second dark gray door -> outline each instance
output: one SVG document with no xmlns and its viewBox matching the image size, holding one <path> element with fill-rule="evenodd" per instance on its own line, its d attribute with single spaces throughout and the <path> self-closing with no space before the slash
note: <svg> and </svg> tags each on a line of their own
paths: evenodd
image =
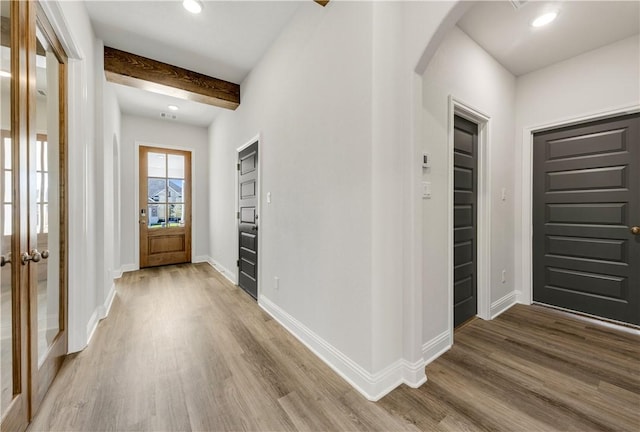
<svg viewBox="0 0 640 432">
<path fill-rule="evenodd" d="M 477 211 L 477 125 L 459 116 L 455 116 L 454 121 L 454 264 L 454 326 L 457 326 L 477 314 L 477 247 L 476 243 Z"/>
<path fill-rule="evenodd" d="M 238 262 L 239 272 L 238 285 L 253 297 L 257 299 L 258 243 L 258 216 L 257 212 L 258 198 L 258 142 L 255 142 L 239 153 L 238 169 L 239 186 L 239 208 L 238 212 L 239 226 L 239 257 Z"/>
<path fill-rule="evenodd" d="M 534 135 L 533 230 L 533 297 L 534 301 L 634 324 L 640 323 L 640 117 L 636 114 L 553 130 Z"/>
</svg>

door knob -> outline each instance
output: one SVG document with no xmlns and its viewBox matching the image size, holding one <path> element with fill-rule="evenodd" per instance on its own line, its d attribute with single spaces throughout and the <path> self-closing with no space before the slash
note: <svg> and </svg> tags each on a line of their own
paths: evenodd
<svg viewBox="0 0 640 432">
<path fill-rule="evenodd" d="M 631 233 L 635 235 L 640 235 L 640 226 L 634 226 L 630 228 Z"/>
<path fill-rule="evenodd" d="M 26 265 L 29 261 L 38 262 L 42 259 L 42 255 L 39 253 L 37 249 L 33 249 L 30 254 L 26 252 L 22 253 L 21 257 L 21 261 L 22 265 Z M 47 258 L 48 256 L 48 250 L 47 252 Z"/>
<path fill-rule="evenodd" d="M 11 263 L 11 253 L 9 253 L 5 256 L 6 255 L 1 255 L 0 258 L 0 267 L 4 267 L 6 264 Z"/>
<path fill-rule="evenodd" d="M 42 259 L 48 259 L 50 255 L 49 250 L 45 250 L 41 252 L 41 255 Z"/>
</svg>

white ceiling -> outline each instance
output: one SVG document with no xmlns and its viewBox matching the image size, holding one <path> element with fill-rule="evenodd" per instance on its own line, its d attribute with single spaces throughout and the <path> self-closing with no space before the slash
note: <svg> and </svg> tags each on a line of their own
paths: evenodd
<svg viewBox="0 0 640 432">
<path fill-rule="evenodd" d="M 542 68 L 639 33 L 640 29 L 640 1 L 529 1 L 516 10 L 509 1 L 479 2 L 469 10 L 459 22 L 458 26 L 512 73 L 517 76 Z M 549 10 L 558 10 L 559 14 L 556 20 L 545 27 L 534 28 L 529 24 L 534 18 Z"/>
<path fill-rule="evenodd" d="M 150 92 L 140 89 L 118 84 L 110 83 L 115 92 L 122 113 L 132 115 L 182 123 L 203 127 L 208 127 L 223 109 L 214 106 L 172 97 Z M 168 105 L 175 105 L 179 107 L 179 111 L 172 111 L 168 109 Z M 162 118 L 160 113 L 165 113 L 171 116 L 175 115 L 177 119 L 167 118 Z"/>
<path fill-rule="evenodd" d="M 301 4 L 297 1 L 205 1 L 201 14 L 194 15 L 183 9 L 181 0 L 108 1 L 86 0 L 86 5 L 97 37 L 103 40 L 105 45 L 218 78 L 240 84 L 273 42 Z M 220 109 L 208 105 L 186 101 L 112 84 L 123 112 L 160 119 L 160 111 L 167 112 L 167 104 L 176 104 L 181 108 L 177 113 L 178 121 L 191 124 L 208 126 Z"/>
</svg>

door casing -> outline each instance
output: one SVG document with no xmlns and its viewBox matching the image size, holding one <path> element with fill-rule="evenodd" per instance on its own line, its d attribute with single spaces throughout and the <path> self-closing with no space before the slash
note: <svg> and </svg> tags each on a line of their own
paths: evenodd
<svg viewBox="0 0 640 432">
<path fill-rule="evenodd" d="M 257 191 L 257 204 L 258 226 L 259 228 L 257 232 L 258 246 L 257 258 L 259 263 L 257 271 L 257 301 L 260 302 L 260 294 L 262 283 L 262 252 L 262 239 L 261 235 L 263 222 L 264 222 L 261 210 L 261 190 L 262 178 L 261 161 L 264 153 L 263 152 L 261 134 L 259 133 L 244 144 L 236 149 L 236 156 L 235 161 L 239 160 L 239 153 L 254 143 L 258 143 L 259 154 L 257 162 L 257 176 L 258 180 Z M 235 211 L 239 212 L 239 172 L 235 170 Z M 236 216 L 235 241 L 235 250 L 239 251 L 239 242 L 238 237 L 239 227 L 239 220 Z M 234 273 L 235 279 L 233 282 L 237 285 L 239 282 L 240 270 L 237 265 Z M 236 260 L 240 259 L 239 255 L 236 255 Z"/>
<path fill-rule="evenodd" d="M 490 213 L 491 205 L 491 163 L 489 142 L 491 129 L 490 116 L 451 95 L 449 99 L 448 150 L 448 225 L 447 230 L 449 234 L 447 243 L 448 275 L 448 326 L 450 337 L 450 344 L 453 344 L 454 324 L 453 314 L 454 296 L 454 243 L 453 239 L 454 221 L 454 116 L 457 115 L 478 124 L 478 141 L 477 230 L 477 316 L 483 319 L 492 319 L 491 312 L 491 271 L 491 217 Z"/>
<path fill-rule="evenodd" d="M 548 123 L 524 127 L 522 134 L 521 183 L 522 187 L 520 192 L 522 197 L 521 214 L 521 221 L 522 231 L 520 240 L 521 266 L 520 274 L 516 276 L 516 280 L 521 288 L 517 298 L 517 303 L 532 304 L 533 300 L 533 222 L 532 214 L 533 206 L 533 135 L 538 132 L 581 123 L 616 117 L 627 114 L 634 114 L 640 112 L 640 105 L 616 107 L 601 111 L 588 113 L 581 115 L 569 117 Z"/>
</svg>

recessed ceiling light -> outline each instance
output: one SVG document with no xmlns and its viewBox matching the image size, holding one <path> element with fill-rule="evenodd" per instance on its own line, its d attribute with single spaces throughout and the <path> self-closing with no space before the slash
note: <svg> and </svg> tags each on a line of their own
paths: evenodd
<svg viewBox="0 0 640 432">
<path fill-rule="evenodd" d="M 10 73 L 6 71 L 0 70 L 0 77 L 4 77 L 9 78 L 11 77 L 11 73 Z"/>
<path fill-rule="evenodd" d="M 546 25 L 550 23 L 555 20 L 558 14 L 556 11 L 552 11 L 554 12 L 549 12 L 542 15 L 541 15 L 534 20 L 532 21 L 531 25 L 534 27 L 541 27 Z"/>
<path fill-rule="evenodd" d="M 188 11 L 194 14 L 197 14 L 201 12 L 202 8 L 202 3 L 198 0 L 183 0 L 183 7 Z"/>
<path fill-rule="evenodd" d="M 168 105 L 168 109 L 173 111 L 177 111 L 179 108 L 178 106 L 174 105 Z"/>
</svg>

